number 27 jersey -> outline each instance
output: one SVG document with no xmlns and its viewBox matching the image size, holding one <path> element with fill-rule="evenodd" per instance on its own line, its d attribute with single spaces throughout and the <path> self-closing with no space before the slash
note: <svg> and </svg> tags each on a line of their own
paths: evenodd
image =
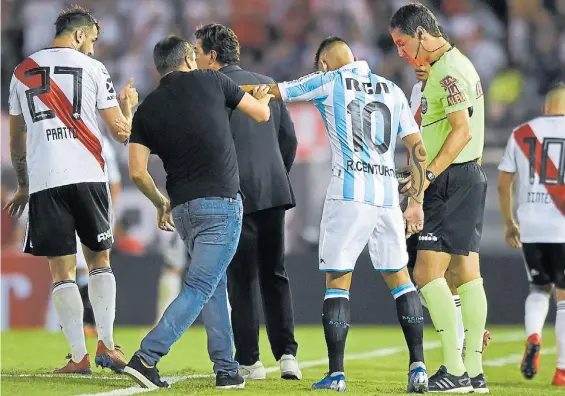
<svg viewBox="0 0 565 396">
<path fill-rule="evenodd" d="M 23 115 L 27 129 L 27 158 L 30 189 L 30 193 L 64 185 L 88 182 L 108 182 L 106 166 L 102 152 L 103 144 L 102 135 L 97 122 L 97 110 L 119 106 L 111 78 L 102 63 L 84 54 L 69 48 L 47 48 L 32 54 L 16 67 L 10 84 L 9 113 L 13 116 Z"/>
<path fill-rule="evenodd" d="M 356 61 L 334 71 L 314 73 L 297 80 L 278 84 L 283 100 L 289 102 L 312 101 L 322 116 L 332 151 L 332 165 L 333 175 L 326 198 L 353 201 L 384 207 L 397 207 L 399 203 L 394 154 L 397 137 L 403 138 L 408 135 L 419 132 L 405 95 L 394 83 L 372 73 L 365 61 Z"/>
</svg>

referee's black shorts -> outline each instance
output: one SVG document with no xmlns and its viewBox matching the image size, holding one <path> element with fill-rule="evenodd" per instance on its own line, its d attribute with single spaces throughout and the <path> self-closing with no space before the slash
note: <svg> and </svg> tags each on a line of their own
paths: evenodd
<svg viewBox="0 0 565 396">
<path fill-rule="evenodd" d="M 480 165 L 475 160 L 465 163 L 453 164 L 437 177 L 434 183 L 429 186 L 424 195 L 424 226 L 422 232 L 409 243 L 413 249 L 435 251 L 466 256 L 471 252 L 479 252 L 487 187 L 487 178 Z"/>
</svg>

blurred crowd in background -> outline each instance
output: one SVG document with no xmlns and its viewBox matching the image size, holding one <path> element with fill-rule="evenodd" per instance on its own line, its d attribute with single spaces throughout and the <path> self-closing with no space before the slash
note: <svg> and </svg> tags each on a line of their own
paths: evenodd
<svg viewBox="0 0 565 396">
<path fill-rule="evenodd" d="M 394 11 L 410 1 L 402 0 L 73 0 L 2 0 L 2 43 L 1 98 L 3 122 L 6 118 L 9 80 L 15 67 L 24 57 L 50 44 L 54 34 L 53 24 L 61 10 L 72 3 L 87 6 L 100 21 L 102 30 L 95 48 L 95 57 L 106 65 L 119 89 L 132 76 L 142 99 L 158 84 L 159 78 L 153 66 L 152 51 L 155 43 L 172 32 L 193 39 L 193 33 L 200 24 L 216 22 L 228 25 L 234 29 L 241 43 L 241 67 L 268 75 L 279 81 L 297 78 L 313 71 L 314 55 L 319 44 L 326 36 L 339 35 L 348 41 L 357 57 L 368 61 L 373 71 L 395 81 L 409 95 L 415 80 L 411 67 L 399 57 L 388 31 L 388 22 Z M 471 59 L 481 76 L 487 103 L 487 145 L 503 145 L 514 126 L 540 114 L 543 96 L 554 82 L 565 79 L 565 0 L 427 0 L 422 2 L 434 12 L 454 43 Z M 299 139 L 299 155 L 291 176 L 297 196 L 298 207 L 286 216 L 290 235 L 315 243 L 326 184 L 328 153 L 322 125 L 318 115 L 296 108 L 293 117 Z M 7 188 L 14 188 L 6 135 L 8 130 L 2 127 L 2 202 L 7 198 Z M 154 216 L 151 207 L 128 217 L 129 210 L 124 208 L 120 221 L 123 225 L 145 223 L 139 217 L 149 216 L 143 228 L 154 230 Z M 142 201 L 131 186 L 128 191 L 129 182 L 125 176 L 122 205 L 133 206 Z M 3 239 L 13 245 L 20 240 L 20 232 L 11 234 L 10 220 L 2 217 Z M 117 149 L 123 172 L 127 172 L 127 150 Z"/>
<path fill-rule="evenodd" d="M 368 61 L 374 72 L 392 79 L 409 92 L 414 79 L 410 69 L 398 56 L 388 33 L 388 21 L 394 10 L 409 1 L 401 0 L 82 0 L 72 2 L 89 7 L 101 21 L 102 29 L 95 56 L 107 65 L 118 87 L 133 75 L 142 98 L 159 82 L 152 63 L 152 49 L 157 40 L 171 32 L 191 37 L 198 24 L 217 22 L 231 26 L 238 35 L 242 46 L 241 63 L 244 68 L 269 75 L 278 80 L 293 79 L 312 71 L 314 53 L 321 40 L 330 35 L 339 35 L 349 41 L 357 57 Z M 503 126 L 517 122 L 539 111 L 539 98 L 554 81 L 565 78 L 565 0 L 431 0 L 422 2 L 432 9 L 454 42 L 473 62 L 482 78 L 489 103 L 488 121 L 491 126 Z M 54 32 L 53 23 L 59 11 L 70 3 L 62 0 L 5 0 L 2 9 L 2 86 L 7 86 L 13 69 L 23 57 L 49 44 Z M 2 108 L 6 106 L 7 89 L 2 91 Z"/>
</svg>

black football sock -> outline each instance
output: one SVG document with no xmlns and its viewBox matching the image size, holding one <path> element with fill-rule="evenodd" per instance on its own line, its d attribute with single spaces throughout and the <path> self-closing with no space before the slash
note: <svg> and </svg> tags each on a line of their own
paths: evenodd
<svg viewBox="0 0 565 396">
<path fill-rule="evenodd" d="M 423 308 L 417 291 L 412 283 L 408 283 L 398 287 L 391 291 L 392 294 L 395 299 L 398 319 L 404 334 L 405 339 L 409 350 L 410 360 L 410 364 L 416 362 L 420 362 L 424 363 L 423 342 Z"/>
<path fill-rule="evenodd" d="M 329 373 L 344 372 L 344 353 L 347 335 L 350 325 L 350 314 L 349 291 L 338 289 L 327 289 L 323 306 L 323 324 L 325 337 L 328 351 L 329 365 Z"/>
</svg>

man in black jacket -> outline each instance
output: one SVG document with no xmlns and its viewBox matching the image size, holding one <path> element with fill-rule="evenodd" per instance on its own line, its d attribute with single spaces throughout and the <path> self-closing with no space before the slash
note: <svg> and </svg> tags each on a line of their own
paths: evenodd
<svg viewBox="0 0 565 396">
<path fill-rule="evenodd" d="M 295 157 L 297 145 L 294 126 L 284 103 L 278 101 L 270 103 L 271 115 L 269 122 L 261 124 L 250 120 L 239 111 L 231 111 L 230 124 L 235 143 L 240 173 L 240 187 L 245 199 L 242 231 L 237 251 L 228 270 L 228 293 L 232 311 L 231 317 L 236 351 L 235 359 L 240 363 L 240 374 L 249 379 L 264 379 L 266 375 L 265 369 L 259 358 L 259 314 L 255 308 L 258 297 L 257 282 L 260 286 L 267 332 L 273 354 L 276 360 L 280 361 L 281 377 L 285 379 L 301 379 L 302 375 L 296 360 L 297 344 L 294 337 L 294 319 L 289 281 L 284 264 L 284 211 L 296 205 L 288 174 Z M 224 73 L 238 84 L 268 84 L 274 82 L 271 78 L 241 69 L 238 65 L 240 49 L 237 37 L 231 29 L 219 24 L 211 24 L 202 27 L 196 31 L 196 61 L 200 69 L 213 69 Z"/>
</svg>

